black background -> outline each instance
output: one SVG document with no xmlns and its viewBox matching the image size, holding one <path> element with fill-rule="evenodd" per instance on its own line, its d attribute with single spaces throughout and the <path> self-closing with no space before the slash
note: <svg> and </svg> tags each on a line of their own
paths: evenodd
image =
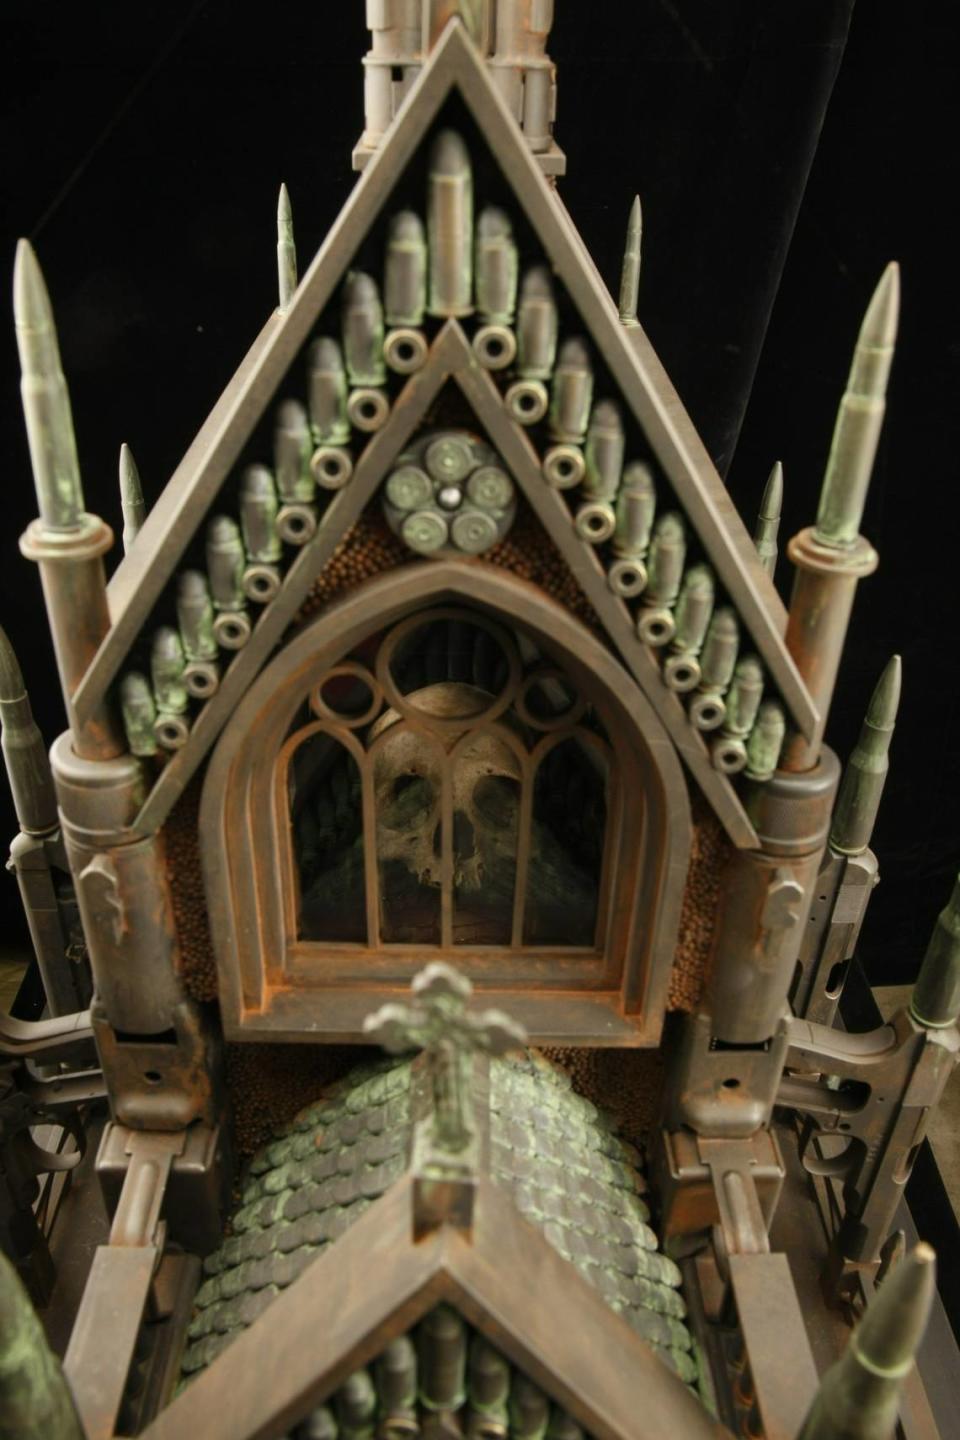
<svg viewBox="0 0 960 1440">
<path fill-rule="evenodd" d="M 845 756 L 878 673 L 894 649 L 904 654 L 905 687 L 889 782 L 875 840 L 884 880 L 872 904 L 861 948 L 874 982 L 910 980 L 960 860 L 960 711 L 957 553 L 960 343 L 957 279 L 958 23 L 953 6 L 873 0 L 690 0 L 560 1 L 550 50 L 559 67 L 558 139 L 570 158 L 562 194 L 606 280 L 616 287 L 626 212 L 635 189 L 642 193 L 645 219 L 641 317 L 750 525 L 772 460 L 783 459 L 788 486 L 782 539 L 812 520 L 833 422 L 860 317 L 887 259 L 902 262 L 904 307 L 888 416 L 863 529 L 881 552 L 881 571 L 861 587 L 827 739 Z M 84 6 L 7 0 L 3 12 L 4 52 L 14 62 L 3 89 L 4 248 L 10 266 L 17 234 L 32 239 L 51 289 L 71 392 L 88 506 L 117 525 L 116 464 L 120 441 L 130 442 L 152 501 L 275 303 L 275 204 L 280 179 L 291 188 L 302 271 L 351 189 L 350 151 L 362 127 L 361 58 L 367 43 L 362 0 L 282 0 L 252 9 L 213 0 Z M 36 511 L 18 397 L 12 319 L 2 353 L 3 530 L 0 613 L 20 655 L 38 718 L 49 740 L 64 726 L 38 579 L 15 542 Z M 0 898 L 6 940 L 26 938 L 12 878 Z M 3 792 L 0 831 L 13 834 L 12 810 Z"/>
</svg>

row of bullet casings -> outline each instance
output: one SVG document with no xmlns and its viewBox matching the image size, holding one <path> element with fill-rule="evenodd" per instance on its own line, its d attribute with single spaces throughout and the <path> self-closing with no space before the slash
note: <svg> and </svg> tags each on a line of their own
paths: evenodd
<svg viewBox="0 0 960 1440">
<path fill-rule="evenodd" d="M 193 568 L 177 575 L 175 600 L 177 624 L 159 626 L 152 636 L 149 679 L 139 671 L 129 672 L 120 683 L 120 701 L 126 733 L 132 753 L 143 756 L 180 748 L 189 736 L 189 699 L 208 701 L 217 690 L 220 676 L 219 651 L 238 651 L 248 642 L 252 629 L 247 602 L 266 605 L 278 595 L 282 581 L 283 544 L 302 546 L 317 529 L 316 484 L 312 467 L 313 441 L 307 414 L 300 402 L 286 399 L 278 408 L 274 437 L 274 471 L 258 463 L 244 469 L 240 484 L 240 523 L 224 513 L 212 516 L 206 529 L 206 573 Z"/>
<path fill-rule="evenodd" d="M 366 1440 L 375 1435 L 391 1440 L 420 1435 L 422 1413 L 449 1417 L 450 1433 L 464 1434 L 465 1440 L 586 1440 L 582 1428 L 521 1373 L 512 1370 L 507 1360 L 478 1333 L 471 1333 L 456 1311 L 442 1304 L 426 1316 L 413 1336 L 403 1335 L 392 1341 L 372 1367 L 358 1370 L 339 1388 L 329 1403 L 319 1407 L 293 1431 L 293 1440 Z M 465 1410 L 462 1424 L 457 1413 Z"/>
</svg>

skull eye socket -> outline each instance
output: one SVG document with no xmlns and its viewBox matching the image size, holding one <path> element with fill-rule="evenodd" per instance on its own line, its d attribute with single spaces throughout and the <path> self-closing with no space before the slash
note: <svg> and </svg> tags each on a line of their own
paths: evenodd
<svg viewBox="0 0 960 1440">
<path fill-rule="evenodd" d="M 415 772 L 406 772 L 393 777 L 390 789 L 390 801 L 381 814 L 382 823 L 394 830 L 407 829 L 433 808 L 433 784 L 429 779 Z"/>
<path fill-rule="evenodd" d="M 472 795 L 472 806 L 478 817 L 492 826 L 508 831 L 515 827 L 520 801 L 520 782 L 509 776 L 491 774 L 482 777 L 478 780 Z"/>
</svg>

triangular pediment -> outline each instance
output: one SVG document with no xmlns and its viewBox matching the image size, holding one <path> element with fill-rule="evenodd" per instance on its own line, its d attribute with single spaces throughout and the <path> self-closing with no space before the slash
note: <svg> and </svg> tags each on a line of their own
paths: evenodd
<svg viewBox="0 0 960 1440">
<path fill-rule="evenodd" d="M 400 176 L 414 159 L 443 107 L 456 91 L 564 290 L 622 402 L 642 432 L 720 585 L 731 601 L 795 727 L 807 734 L 816 718 L 814 707 L 783 642 L 786 615 L 748 535 L 683 409 L 639 330 L 625 330 L 558 197 L 541 173 L 460 24 L 452 23 L 285 311 L 273 314 L 163 493 L 108 588 L 112 625 L 77 693 L 74 706 L 81 720 L 91 712 L 113 682 L 282 381 L 357 254 L 358 246 L 379 220 Z M 567 502 L 543 483 L 540 459 L 524 430 L 510 419 L 491 375 L 479 367 L 460 326 L 451 323 L 434 339 L 427 367 L 411 378 L 397 399 L 389 422 L 364 446 L 351 482 L 327 507 L 314 542 L 302 549 L 284 576 L 281 598 L 261 613 L 250 643 L 226 666 L 217 695 L 200 710 L 185 746 L 168 763 L 139 821 L 141 828 L 156 828 L 208 749 L 241 693 L 269 656 L 305 589 L 383 478 L 391 461 L 421 420 L 437 388 L 452 376 L 602 620 L 614 645 L 661 718 L 692 773 L 738 846 L 755 845 L 756 836 L 730 781 L 713 767 L 702 735 L 691 726 L 677 696 L 664 686 L 657 661 L 638 639 L 628 608 L 609 590 L 597 553 L 573 534 Z"/>
</svg>

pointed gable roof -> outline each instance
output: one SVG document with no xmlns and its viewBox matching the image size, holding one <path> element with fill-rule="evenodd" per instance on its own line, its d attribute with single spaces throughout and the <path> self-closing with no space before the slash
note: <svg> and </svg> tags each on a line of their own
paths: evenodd
<svg viewBox="0 0 960 1440">
<path fill-rule="evenodd" d="M 642 331 L 621 327 L 610 297 L 560 201 L 543 175 L 459 21 L 452 21 L 285 311 L 273 313 L 160 497 L 109 586 L 110 629 L 73 700 L 81 722 L 103 698 L 282 378 L 302 347 L 394 187 L 452 90 L 461 94 L 620 391 L 642 429 L 723 586 L 728 591 L 797 728 L 807 736 L 817 720 L 816 709 L 783 641 L 787 615 L 722 482 Z M 152 829 L 161 821 L 230 713 L 230 707 L 266 659 L 294 610 L 292 595 L 301 594 L 355 518 L 416 422 L 406 423 L 415 410 L 425 413 L 427 387 L 440 385 L 440 352 L 512 468 L 551 536 L 560 546 L 620 651 L 737 846 L 756 845 L 755 833 L 730 782 L 712 767 L 703 738 L 689 726 L 677 697 L 665 690 L 650 656 L 635 637 L 626 607 L 605 589 L 600 565 L 581 543 L 571 547 L 569 520 L 559 512 L 559 496 L 545 494 L 531 446 L 519 427 L 505 419 L 494 384 L 478 372 L 459 327 L 451 325 L 434 344 L 436 363 L 407 383 L 390 423 L 367 444 L 349 487 L 329 506 L 313 543 L 304 548 L 287 574 L 281 598 L 263 612 L 249 645 L 233 659 L 217 695 L 200 712 L 188 743 L 166 768 L 139 822 Z"/>
</svg>

